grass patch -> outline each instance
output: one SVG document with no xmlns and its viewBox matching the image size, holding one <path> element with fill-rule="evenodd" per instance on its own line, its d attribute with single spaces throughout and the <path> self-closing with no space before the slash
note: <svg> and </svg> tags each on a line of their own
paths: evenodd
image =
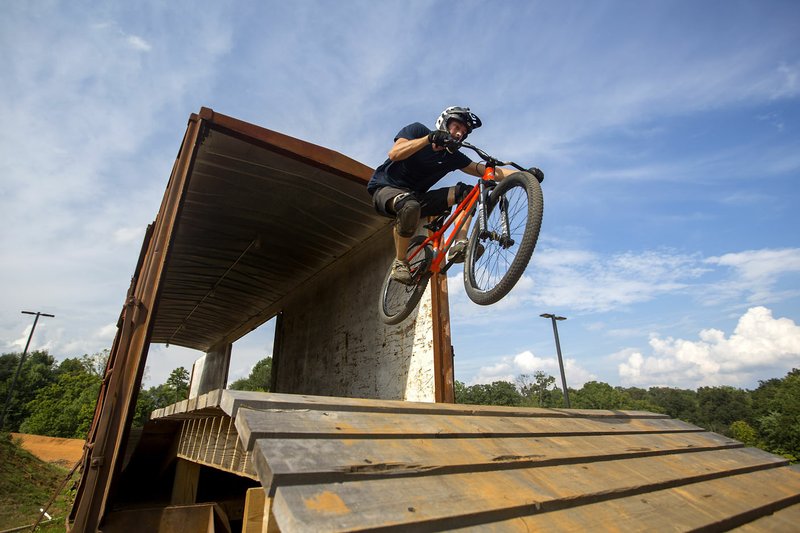
<svg viewBox="0 0 800 533">
<path fill-rule="evenodd" d="M 39 517 L 40 509 L 44 507 L 61 484 L 69 470 L 56 465 L 44 462 L 20 447 L 8 433 L 0 433 L 0 530 L 33 524 Z M 69 482 L 48 511 L 55 520 L 39 531 L 64 531 L 64 519 L 74 496 Z"/>
</svg>

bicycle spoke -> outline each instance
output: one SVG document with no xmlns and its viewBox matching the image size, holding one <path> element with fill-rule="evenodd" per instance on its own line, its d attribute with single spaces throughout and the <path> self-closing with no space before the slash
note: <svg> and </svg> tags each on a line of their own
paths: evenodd
<svg viewBox="0 0 800 533">
<path fill-rule="evenodd" d="M 524 189 L 516 187 L 506 193 L 509 236 L 515 243 L 507 248 L 501 246 L 498 239 L 502 233 L 501 210 L 498 205 L 490 214 L 487 221 L 487 228 L 491 237 L 481 240 L 485 249 L 484 253 L 475 263 L 474 274 L 475 282 L 479 290 L 488 290 L 496 286 L 506 274 L 518 252 L 520 243 L 527 225 L 528 199 Z"/>
<path fill-rule="evenodd" d="M 414 281 L 410 286 L 394 280 L 388 272 L 384 284 L 380 304 L 380 310 L 383 320 L 388 324 L 395 324 L 405 319 L 414 308 L 424 292 L 428 282 L 428 269 L 433 255 L 431 247 L 427 246 L 410 261 L 409 267 Z M 412 239 L 409 249 L 409 253 L 423 241 L 424 237 L 419 236 Z"/>
</svg>

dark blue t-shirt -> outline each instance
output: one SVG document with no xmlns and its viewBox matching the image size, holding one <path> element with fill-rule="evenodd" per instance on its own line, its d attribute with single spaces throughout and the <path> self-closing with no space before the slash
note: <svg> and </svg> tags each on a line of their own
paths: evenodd
<svg viewBox="0 0 800 533">
<path fill-rule="evenodd" d="M 424 193 L 449 172 L 466 167 L 472 162 L 470 158 L 458 151 L 452 154 L 446 150 L 434 151 L 432 145 L 428 144 L 421 149 L 404 160 L 396 161 L 387 160 L 376 169 L 367 186 L 368 192 L 372 195 L 379 187 L 390 186 L 408 189 L 420 193 Z M 427 136 L 432 131 L 422 124 L 417 122 L 409 125 L 400 130 L 395 137 L 395 141 L 400 138 L 412 140 Z"/>
</svg>

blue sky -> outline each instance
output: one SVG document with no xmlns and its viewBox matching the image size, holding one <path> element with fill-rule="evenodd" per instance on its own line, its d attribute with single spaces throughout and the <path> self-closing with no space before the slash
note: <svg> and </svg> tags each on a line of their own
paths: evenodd
<svg viewBox="0 0 800 533">
<path fill-rule="evenodd" d="M 397 130 L 413 120 L 430 125 L 446 105 L 469 105 L 485 123 L 470 139 L 492 154 L 544 169 L 545 218 L 539 244 L 524 278 L 506 300 L 485 309 L 466 300 L 459 271 L 450 271 L 451 312 L 457 380 L 483 383 L 541 369 L 558 376 L 551 324 L 538 315 L 549 311 L 569 317 L 558 325 L 570 386 L 596 379 L 618 385 L 693 387 L 726 384 L 749 388 L 800 365 L 800 69 L 800 4 L 792 1 L 537 2 L 533 1 L 289 2 L 65 2 L 37 1 L 0 3 L 0 117 L 0 247 L 0 350 L 21 352 L 32 323 L 21 309 L 56 314 L 39 322 L 31 348 L 47 348 L 60 359 L 109 348 L 146 225 L 155 217 L 189 115 L 201 106 L 333 149 L 371 166 L 381 164 Z M 245 376 L 254 362 L 272 349 L 269 324 L 235 345 L 230 378 Z M 190 366 L 198 353 L 156 346 L 148 359 L 149 383 L 162 383 L 174 366 Z"/>
</svg>

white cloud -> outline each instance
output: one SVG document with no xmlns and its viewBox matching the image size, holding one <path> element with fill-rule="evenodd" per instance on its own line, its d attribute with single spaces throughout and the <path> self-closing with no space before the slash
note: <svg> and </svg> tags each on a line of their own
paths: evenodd
<svg viewBox="0 0 800 533">
<path fill-rule="evenodd" d="M 113 239 L 119 243 L 127 243 L 141 241 L 144 233 L 144 228 L 140 227 L 122 227 L 117 229 L 113 233 Z"/>
<path fill-rule="evenodd" d="M 760 306 L 751 308 L 740 318 L 733 334 L 728 337 L 722 331 L 715 329 L 702 330 L 699 334 L 699 340 L 694 341 L 653 336 L 650 341 L 651 355 L 646 355 L 638 351 L 628 349 L 617 357 L 624 356 L 626 360 L 618 365 L 619 376 L 624 384 L 648 386 L 663 384 L 695 387 L 705 385 L 739 384 L 748 382 L 757 373 L 765 369 L 772 369 L 783 372 L 800 363 L 800 327 L 788 318 L 773 318 L 770 309 Z"/>
<path fill-rule="evenodd" d="M 152 47 L 147 41 L 140 37 L 135 35 L 129 35 L 126 39 L 129 45 L 133 48 L 137 50 L 148 52 L 152 50 Z"/>
<path fill-rule="evenodd" d="M 784 249 L 764 249 L 725 254 L 721 256 L 708 258 L 704 263 L 729 268 L 733 271 L 730 276 L 712 287 L 708 292 L 706 304 L 714 304 L 724 301 L 743 300 L 751 304 L 764 304 L 782 300 L 800 294 L 800 290 L 794 288 L 783 290 L 776 289 L 782 276 L 800 273 L 800 248 L 786 248 Z"/>
<path fill-rule="evenodd" d="M 755 250 L 736 253 L 730 253 L 717 257 L 711 257 L 707 259 L 708 263 L 732 267 L 738 271 L 741 279 L 758 284 L 762 284 L 774 278 L 778 275 L 789 272 L 800 272 L 800 249 L 793 248 L 775 250 L 771 249 Z"/>
<path fill-rule="evenodd" d="M 783 300 L 800 294 L 797 289 L 779 289 L 784 277 L 800 272 L 800 248 L 751 250 L 707 258 L 698 253 L 690 254 L 667 250 L 648 250 L 611 254 L 603 254 L 584 250 L 547 248 L 536 252 L 526 272 L 515 287 L 503 300 L 491 306 L 481 307 L 471 303 L 463 289 L 463 279 L 459 272 L 448 277 L 451 312 L 454 321 L 461 323 L 475 323 L 498 318 L 514 310 L 559 308 L 564 312 L 599 313 L 624 309 L 668 295 L 683 294 L 707 306 L 744 301 L 754 305 Z"/>
<path fill-rule="evenodd" d="M 0 223 L 8 230 L 0 233 L 0 250 L 14 250 L 15 260 L 0 263 L 4 309 L 0 316 L 0 339 L 15 339 L 24 322 L 18 318 L 19 309 L 39 309 L 57 314 L 51 327 L 36 330 L 31 347 L 45 347 L 58 357 L 72 357 L 109 348 L 112 336 L 101 328 L 118 315 L 138 254 L 144 229 L 156 214 L 188 113 L 197 110 L 198 90 L 205 91 L 214 81 L 219 60 L 230 48 L 230 30 L 221 7 L 210 6 L 169 19 L 171 7 L 165 7 L 160 16 L 127 17 L 126 8 L 103 10 L 104 21 L 77 8 L 65 5 L 19 9 L 9 6 L 0 19 L 0 66 L 10 81 L 0 85 L 0 109 L 6 126 L 0 133 Z M 186 40 L 185 28 L 211 39 Z M 14 349 L 19 345 L 6 340 L 0 344 Z"/>
<path fill-rule="evenodd" d="M 526 350 L 513 356 L 504 356 L 499 358 L 498 362 L 481 367 L 469 384 L 487 384 L 500 380 L 514 383 L 515 378 L 521 374 L 531 374 L 537 371 L 542 371 L 556 377 L 557 382 L 560 386 L 560 371 L 556 357 L 542 358 L 537 356 L 530 351 Z M 565 373 L 568 386 L 572 388 L 580 388 L 588 381 L 596 380 L 597 376 L 587 370 L 577 363 L 575 359 L 568 358 L 564 360 Z"/>
</svg>

